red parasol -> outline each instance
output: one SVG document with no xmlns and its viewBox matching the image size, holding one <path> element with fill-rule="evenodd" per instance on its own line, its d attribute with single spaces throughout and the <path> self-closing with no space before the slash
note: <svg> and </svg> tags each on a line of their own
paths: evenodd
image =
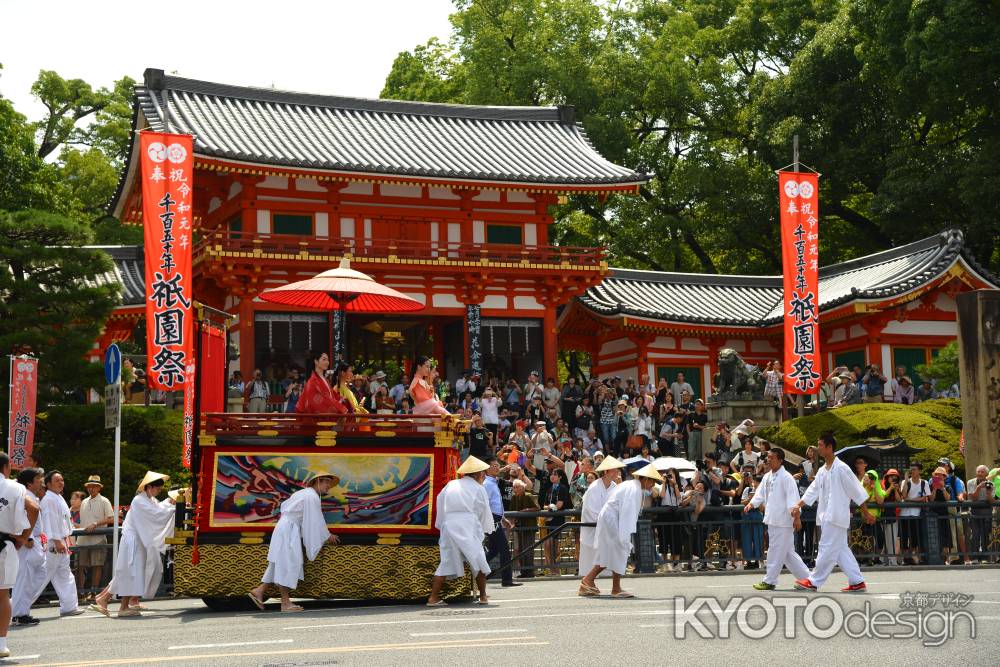
<svg viewBox="0 0 1000 667">
<path fill-rule="evenodd" d="M 313 309 L 334 310 L 362 313 L 405 312 L 421 310 L 424 305 L 390 287 L 378 283 L 369 276 L 350 268 L 349 259 L 343 258 L 338 268 L 325 271 L 312 278 L 261 292 L 260 296 L 264 301 Z"/>
</svg>

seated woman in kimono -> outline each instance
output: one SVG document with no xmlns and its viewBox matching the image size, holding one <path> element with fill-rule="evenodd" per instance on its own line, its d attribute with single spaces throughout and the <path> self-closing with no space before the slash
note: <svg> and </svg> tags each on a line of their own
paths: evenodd
<svg viewBox="0 0 1000 667">
<path fill-rule="evenodd" d="M 337 545 L 339 538 L 329 532 L 320 501 L 340 480 L 337 476 L 324 471 L 318 471 L 309 478 L 307 486 L 293 494 L 280 505 L 280 517 L 272 535 L 268 551 L 268 565 L 259 585 L 248 593 L 250 600 L 262 611 L 267 597 L 265 593 L 268 584 L 276 584 L 281 597 L 281 612 L 298 612 L 304 609 L 290 601 L 290 593 L 304 577 L 303 546 L 310 561 L 314 561 L 326 541 Z"/>
<path fill-rule="evenodd" d="M 415 363 L 413 379 L 409 387 L 409 391 L 414 400 L 413 414 L 420 415 L 446 415 L 450 414 L 443 404 L 436 396 L 433 389 L 433 378 L 435 370 L 427 356 L 418 356 Z"/>
<path fill-rule="evenodd" d="M 312 371 L 298 399 L 296 406 L 296 413 L 322 413 L 345 414 L 349 412 L 348 407 L 338 391 L 331 387 L 325 376 L 331 362 L 326 352 L 313 352 L 310 356 L 310 363 Z"/>
</svg>

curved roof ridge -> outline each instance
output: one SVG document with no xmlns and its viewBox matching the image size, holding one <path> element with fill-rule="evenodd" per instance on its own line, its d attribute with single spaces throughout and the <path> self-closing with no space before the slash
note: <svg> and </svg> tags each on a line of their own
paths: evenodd
<svg viewBox="0 0 1000 667">
<path fill-rule="evenodd" d="M 158 93 L 168 90 L 255 101 L 318 107 L 346 109 L 379 113 L 400 113 L 410 115 L 423 115 L 445 117 L 575 123 L 575 114 L 572 106 L 546 106 L 542 107 L 520 106 L 470 105 L 331 95 L 220 83 L 164 74 L 161 70 L 147 69 L 144 76 L 144 84 L 136 88 Z"/>
</svg>

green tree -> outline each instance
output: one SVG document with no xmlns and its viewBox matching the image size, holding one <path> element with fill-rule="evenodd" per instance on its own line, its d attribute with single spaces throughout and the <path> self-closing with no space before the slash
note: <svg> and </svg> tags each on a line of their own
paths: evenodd
<svg viewBox="0 0 1000 667">
<path fill-rule="evenodd" d="M 916 366 L 916 370 L 921 379 L 928 379 L 934 381 L 936 388 L 943 390 L 960 383 L 959 373 L 960 355 L 958 341 L 953 341 L 939 350 L 935 358 L 928 364 L 923 364 Z"/>
<path fill-rule="evenodd" d="M 999 182 L 990 176 L 996 171 L 1000 65 L 1000 5 L 973 0 L 932 0 L 915 4 L 905 0 L 669 0 L 611 5 L 593 0 L 456 0 L 448 46 L 436 41 L 400 54 L 387 78 L 383 96 L 478 104 L 572 104 L 595 146 L 608 158 L 654 176 L 636 197 L 576 197 L 558 212 L 554 240 L 606 245 L 617 265 L 677 270 L 758 272 L 781 270 L 775 171 L 791 162 L 791 136 L 802 136 L 802 161 L 821 171 L 821 261 L 828 263 L 906 242 L 948 227 L 961 227 L 979 260 L 1000 269 Z"/>
<path fill-rule="evenodd" d="M 84 354 L 91 349 L 111 311 L 118 301 L 118 285 L 100 279 L 113 268 L 110 258 L 102 251 L 82 248 L 93 239 L 87 226 L 63 216 L 31 210 L 12 213 L 0 212 L 0 350 L 6 374 L 9 353 L 30 353 L 40 358 L 40 388 L 54 386 L 67 390 L 97 386 L 102 383 L 100 365 L 84 360 Z M 40 398 L 43 403 L 48 396 L 40 391 Z"/>
</svg>

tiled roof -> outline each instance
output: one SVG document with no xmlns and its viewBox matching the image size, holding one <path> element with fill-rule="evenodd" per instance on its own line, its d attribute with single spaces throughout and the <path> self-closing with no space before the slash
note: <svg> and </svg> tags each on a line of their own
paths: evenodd
<svg viewBox="0 0 1000 667">
<path fill-rule="evenodd" d="M 99 249 L 109 254 L 113 262 L 113 269 L 106 273 L 95 276 L 92 280 L 95 285 L 112 284 L 117 284 L 121 286 L 121 301 L 120 306 L 132 306 L 145 304 L 145 277 L 144 254 L 142 246 L 87 246 L 92 249 Z"/>
<path fill-rule="evenodd" d="M 648 177 L 607 161 L 591 145 L 572 107 L 490 107 L 337 97 L 226 85 L 164 75 L 162 71 L 149 69 L 142 85 L 136 88 L 138 108 L 152 129 L 165 130 L 164 116 L 168 117 L 170 131 L 194 134 L 196 154 L 268 165 L 377 174 L 542 184 L 590 185 L 641 183 Z"/>
<path fill-rule="evenodd" d="M 591 288 L 577 299 L 583 306 L 600 315 L 629 315 L 673 322 L 737 326 L 770 326 L 782 321 L 782 276 L 752 276 L 693 274 L 613 269 L 600 285 Z M 829 309 L 852 300 L 884 299 L 908 292 L 935 279 L 950 268 L 960 258 L 987 282 L 1000 287 L 1000 282 L 974 260 L 964 249 L 964 238 L 959 230 L 951 230 L 920 241 L 820 269 L 819 292 L 821 310 Z"/>
</svg>

